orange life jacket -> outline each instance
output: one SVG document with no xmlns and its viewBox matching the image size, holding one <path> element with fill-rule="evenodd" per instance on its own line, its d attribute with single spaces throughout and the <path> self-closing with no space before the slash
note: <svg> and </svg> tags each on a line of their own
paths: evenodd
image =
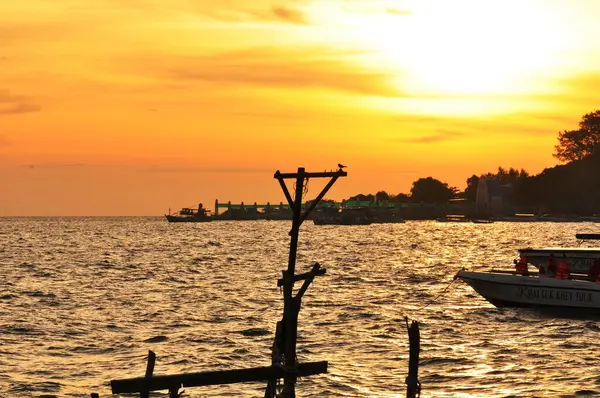
<svg viewBox="0 0 600 398">
<path fill-rule="evenodd" d="M 568 279 L 570 274 L 568 261 L 564 260 L 559 263 L 559 264 L 555 277 L 557 279 Z"/>
</svg>

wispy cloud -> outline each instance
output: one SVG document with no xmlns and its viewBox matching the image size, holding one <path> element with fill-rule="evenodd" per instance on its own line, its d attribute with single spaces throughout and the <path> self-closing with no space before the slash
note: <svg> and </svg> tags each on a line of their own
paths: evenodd
<svg viewBox="0 0 600 398">
<path fill-rule="evenodd" d="M 78 169 L 87 168 L 98 167 L 98 165 L 83 163 L 41 163 L 37 164 L 26 164 L 20 165 L 21 168 L 34 169 Z"/>
<path fill-rule="evenodd" d="M 70 32 L 74 31 L 70 25 L 54 22 L 27 22 L 17 23 L 9 21 L 4 21 L 0 20 L 3 23 L 0 26 L 0 44 L 6 45 L 16 43 L 26 42 L 27 41 L 32 42 L 42 40 L 68 38 Z"/>
<path fill-rule="evenodd" d="M 310 23 L 302 6 L 311 1 L 287 0 L 204 0 L 200 1 L 178 0 L 172 0 L 167 3 L 132 0 L 104 0 L 105 4 L 110 4 L 111 8 L 126 9 L 136 11 L 168 13 L 177 13 L 181 12 L 225 22 L 254 22 L 258 21 L 269 22 L 278 22 L 304 25 Z"/>
<path fill-rule="evenodd" d="M 300 113 L 296 113 L 288 112 L 290 113 L 274 112 L 232 112 L 231 115 L 234 116 L 246 117 L 266 119 L 273 119 L 296 120 L 305 120 L 307 116 Z M 310 115 L 312 120 L 319 119 L 327 119 L 324 116 Z"/>
<path fill-rule="evenodd" d="M 200 81 L 221 86 L 236 85 L 289 88 L 322 88 L 366 95 L 397 97 L 403 95 L 391 83 L 392 76 L 382 71 L 370 70 L 353 64 L 343 59 L 354 54 L 348 53 L 331 54 L 331 50 L 311 47 L 297 48 L 291 50 L 267 47 L 261 47 L 195 57 L 172 57 L 166 60 L 156 57 L 150 60 L 143 61 L 145 65 L 154 65 L 154 75 L 159 78 L 182 81 Z M 136 60 L 136 66 L 140 63 Z"/>
<path fill-rule="evenodd" d="M 381 169 L 383 170 L 378 170 L 378 172 L 396 174 L 415 174 L 420 172 L 419 170 L 413 169 Z"/>
<path fill-rule="evenodd" d="M 28 97 L 17 95 L 12 94 L 8 91 L 4 91 L 0 90 L 0 115 L 5 115 L 35 112 L 42 110 L 40 106 L 29 101 Z"/>
<path fill-rule="evenodd" d="M 558 86 L 562 88 L 562 92 L 556 93 L 553 97 L 557 99 L 563 98 L 564 101 L 583 103 L 596 103 L 598 108 L 600 108 L 600 104 L 598 104 L 598 91 L 597 89 L 600 85 L 600 73 L 586 73 L 563 79 L 558 82 Z M 594 110 L 590 109 L 585 112 Z"/>
<path fill-rule="evenodd" d="M 463 137 L 466 135 L 464 132 L 441 129 L 437 129 L 434 134 L 408 138 L 400 139 L 399 142 L 408 143 L 434 143 L 446 141 L 450 141 L 458 137 Z"/>
<path fill-rule="evenodd" d="M 388 14 L 399 15 L 403 15 L 401 16 L 407 15 L 411 15 L 412 13 L 411 11 L 407 10 L 400 9 L 396 8 L 391 8 L 387 9 L 387 11 Z"/>
<path fill-rule="evenodd" d="M 228 7 L 219 6 L 211 7 L 203 7 L 197 12 L 212 19 L 229 22 L 248 22 L 252 21 L 277 22 L 305 25 L 309 24 L 310 22 L 305 12 L 300 8 L 288 5 L 273 5 L 260 7 L 255 5 L 249 7 L 250 1 L 236 6 L 231 5 Z"/>
<path fill-rule="evenodd" d="M 141 171 L 151 173 L 228 173 L 233 173 L 237 174 L 242 173 L 272 173 L 273 169 L 247 167 L 229 166 L 204 167 L 200 166 L 196 167 L 190 166 L 151 166 L 153 167 L 146 168 Z"/>
<path fill-rule="evenodd" d="M 390 143 L 400 143 L 421 144 L 447 142 L 459 140 L 478 140 L 485 136 L 489 141 L 494 137 L 505 137 L 509 135 L 517 135 L 521 137 L 529 137 L 535 140 L 542 138 L 552 137 L 561 130 L 577 127 L 572 118 L 559 117 L 550 111 L 541 111 L 537 112 L 524 112 L 488 117 L 478 117 L 460 118 L 440 116 L 429 116 L 407 115 L 395 118 L 394 122 L 397 126 L 398 131 L 410 132 L 397 135 L 390 139 Z"/>
<path fill-rule="evenodd" d="M 289 7 L 278 6 L 274 6 L 271 10 L 274 15 L 280 20 L 288 22 L 300 24 L 304 24 L 308 23 L 305 14 L 299 10 Z"/>
</svg>

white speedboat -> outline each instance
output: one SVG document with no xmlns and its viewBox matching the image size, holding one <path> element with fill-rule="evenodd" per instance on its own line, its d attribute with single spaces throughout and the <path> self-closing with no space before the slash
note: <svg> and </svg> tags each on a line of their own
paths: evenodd
<svg viewBox="0 0 600 398">
<path fill-rule="evenodd" d="M 513 272 L 492 271 L 488 272 L 471 272 L 463 269 L 457 273 L 456 277 L 462 280 L 472 287 L 479 294 L 496 307 L 532 307 L 550 310 L 561 310 L 569 314 L 584 312 L 588 314 L 600 315 L 600 285 L 590 278 L 585 277 L 566 279 L 558 279 L 541 276 L 535 273 L 528 276 L 518 275 Z"/>
<path fill-rule="evenodd" d="M 519 249 L 519 254 L 526 257 L 529 263 L 537 268 L 548 263 L 550 255 L 554 256 L 557 262 L 561 261 L 564 257 L 570 265 L 570 272 L 576 274 L 588 274 L 590 268 L 596 259 L 600 258 L 600 247 L 557 247 L 555 248 L 527 248 Z M 576 238 L 581 241 L 586 240 L 600 240 L 600 234 L 576 234 Z"/>
</svg>

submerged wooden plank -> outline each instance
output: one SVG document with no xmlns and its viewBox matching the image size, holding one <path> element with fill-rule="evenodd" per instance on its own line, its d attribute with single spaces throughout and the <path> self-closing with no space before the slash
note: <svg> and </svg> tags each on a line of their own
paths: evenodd
<svg viewBox="0 0 600 398">
<path fill-rule="evenodd" d="M 167 375 L 158 375 L 146 378 L 147 377 L 111 380 L 112 394 L 127 393 L 135 393 L 145 390 L 149 391 L 168 390 L 181 387 L 192 387 L 258 381 L 264 381 L 275 379 L 283 378 L 286 373 L 282 367 L 276 366 L 231 370 L 190 373 Z M 299 364 L 296 376 L 301 377 L 319 374 L 327 372 L 328 361 L 324 361 Z"/>
</svg>

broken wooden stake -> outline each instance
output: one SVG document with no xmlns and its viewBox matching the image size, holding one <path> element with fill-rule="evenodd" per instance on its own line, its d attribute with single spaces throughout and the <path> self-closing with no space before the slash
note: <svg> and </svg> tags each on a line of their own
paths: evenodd
<svg viewBox="0 0 600 398">
<path fill-rule="evenodd" d="M 153 351 L 149 350 L 148 353 L 147 366 L 146 368 L 145 379 L 152 377 L 155 365 L 156 358 L 156 354 Z M 144 389 L 140 391 L 140 397 L 143 398 L 149 398 L 149 394 L 150 390 Z"/>
<path fill-rule="evenodd" d="M 421 384 L 418 379 L 419 356 L 420 350 L 420 340 L 419 323 L 416 321 L 412 321 L 409 327 L 407 316 L 405 318 L 409 339 L 410 350 L 409 351 L 409 372 L 405 382 L 407 385 L 407 398 L 414 398 L 420 396 Z"/>
</svg>

